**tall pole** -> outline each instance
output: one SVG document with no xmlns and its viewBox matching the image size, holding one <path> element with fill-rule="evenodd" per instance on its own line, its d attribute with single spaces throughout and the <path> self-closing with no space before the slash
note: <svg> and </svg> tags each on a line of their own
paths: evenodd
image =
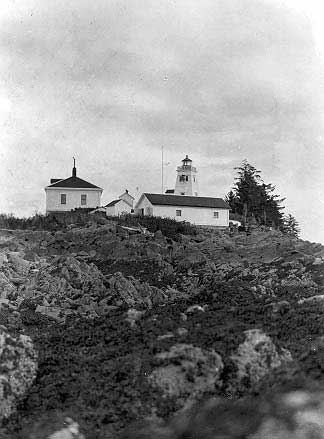
<svg viewBox="0 0 324 439">
<path fill-rule="evenodd" d="M 163 195 L 163 144 L 162 147 L 162 151 L 161 166 L 161 181 L 162 179 L 161 184 L 161 192 Z"/>
</svg>

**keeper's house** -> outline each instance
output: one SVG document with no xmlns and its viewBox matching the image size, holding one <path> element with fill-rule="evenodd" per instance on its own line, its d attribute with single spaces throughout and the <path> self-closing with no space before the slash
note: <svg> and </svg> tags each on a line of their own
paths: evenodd
<svg viewBox="0 0 324 439">
<path fill-rule="evenodd" d="M 50 185 L 45 187 L 46 199 L 46 214 L 66 212 L 81 208 L 87 210 L 92 210 L 101 204 L 101 196 L 103 189 L 76 176 L 75 160 L 72 171 L 72 176 L 65 179 L 50 179 Z"/>
<path fill-rule="evenodd" d="M 135 214 L 142 215 L 150 215 L 174 219 L 180 221 L 186 221 L 198 225 L 222 227 L 229 227 L 229 215 L 230 207 L 223 199 L 219 198 L 203 197 L 183 195 L 143 193 L 139 199 L 135 206 Z"/>
</svg>

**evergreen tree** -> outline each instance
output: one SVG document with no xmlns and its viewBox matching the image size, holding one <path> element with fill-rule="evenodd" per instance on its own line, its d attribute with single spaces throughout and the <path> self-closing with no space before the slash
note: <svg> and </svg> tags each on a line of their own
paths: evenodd
<svg viewBox="0 0 324 439">
<path fill-rule="evenodd" d="M 300 231 L 299 225 L 296 219 L 290 214 L 289 214 L 284 217 L 283 222 L 281 229 L 283 232 L 293 236 L 297 238 L 299 237 Z"/>
<path fill-rule="evenodd" d="M 244 223 L 249 222 L 253 218 L 260 224 L 279 227 L 283 224 L 283 219 L 282 208 L 281 203 L 285 200 L 279 198 L 279 196 L 274 194 L 275 187 L 271 184 L 265 184 L 262 179 L 259 171 L 245 160 L 240 167 L 234 168 L 238 171 L 233 189 L 227 195 L 226 200 L 234 213 L 241 215 Z"/>
</svg>

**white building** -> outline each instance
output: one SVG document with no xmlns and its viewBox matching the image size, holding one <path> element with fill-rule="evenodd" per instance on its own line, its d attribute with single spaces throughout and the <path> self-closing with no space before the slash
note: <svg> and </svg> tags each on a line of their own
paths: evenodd
<svg viewBox="0 0 324 439">
<path fill-rule="evenodd" d="M 103 189 L 76 176 L 75 160 L 72 172 L 72 176 L 65 179 L 51 179 L 49 186 L 45 187 L 46 199 L 46 214 L 71 211 L 77 208 L 93 209 L 100 205 L 101 196 Z"/>
<path fill-rule="evenodd" d="M 224 227 L 229 227 L 229 215 L 230 207 L 223 199 L 219 198 L 162 194 L 143 193 L 135 206 L 135 214 L 144 215 L 151 215 L 174 219 L 180 221 L 186 221 L 198 225 Z"/>
<path fill-rule="evenodd" d="M 105 206 L 104 207 L 106 211 L 106 215 L 109 216 L 119 216 L 119 215 L 131 213 L 133 211 L 133 207 L 134 197 L 132 197 L 129 193 L 127 189 L 126 189 L 124 193 L 120 195 L 118 199 L 112 201 Z"/>
</svg>

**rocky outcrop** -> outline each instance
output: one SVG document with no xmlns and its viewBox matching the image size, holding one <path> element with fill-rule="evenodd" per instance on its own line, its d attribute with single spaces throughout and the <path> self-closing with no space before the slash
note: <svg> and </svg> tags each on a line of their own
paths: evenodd
<svg viewBox="0 0 324 439">
<path fill-rule="evenodd" d="M 15 411 L 16 405 L 20 399 L 24 396 L 26 392 L 36 377 L 37 365 L 37 355 L 30 338 L 23 335 L 13 339 L 3 327 L 0 327 L 0 363 L 1 367 L 0 384 L 0 420 L 9 417 Z"/>
<path fill-rule="evenodd" d="M 63 401 L 72 412 L 65 414 L 79 420 L 81 425 L 99 429 L 114 423 L 117 430 L 135 419 L 142 419 L 153 412 L 162 417 L 170 416 L 175 412 L 192 413 L 193 425 L 186 419 L 184 430 L 169 424 L 167 432 L 161 424 L 151 437 L 172 437 L 195 434 L 197 438 L 217 437 L 217 427 L 224 438 L 245 437 L 249 439 L 258 439 L 263 435 L 275 438 L 286 429 L 271 411 L 265 413 L 258 405 L 235 402 L 219 398 L 202 411 L 193 405 L 208 395 L 226 395 L 233 399 L 251 394 L 266 394 L 279 377 L 285 384 L 293 373 L 291 364 L 314 381 L 324 383 L 322 342 L 324 319 L 323 307 L 324 279 L 322 274 L 323 248 L 288 238 L 275 231 L 253 231 L 251 235 L 202 230 L 198 236 L 178 236 L 176 242 L 158 232 L 153 235 L 130 234 L 126 229 L 108 226 L 93 226 L 52 233 L 42 233 L 33 244 L 33 234 L 19 236 L 19 245 L 14 246 L 14 238 L 0 246 L 0 321 L 15 332 L 30 331 L 40 351 L 39 377 L 25 401 L 27 417 L 61 407 Z M 68 436 L 73 428 L 73 421 L 68 426 L 59 424 L 46 432 L 46 438 L 56 434 Z M 282 399 L 274 401 L 266 395 L 266 407 L 286 407 Z M 275 420 L 277 432 L 263 423 L 266 418 Z M 215 414 L 219 423 L 210 426 L 208 416 Z M 19 395 L 12 400 L 12 408 L 19 400 Z M 8 326 L 5 319 L 18 324 Z M 305 350 L 309 346 L 306 357 L 301 355 Z M 24 351 L 19 351 L 19 357 L 24 357 Z"/>
</svg>

